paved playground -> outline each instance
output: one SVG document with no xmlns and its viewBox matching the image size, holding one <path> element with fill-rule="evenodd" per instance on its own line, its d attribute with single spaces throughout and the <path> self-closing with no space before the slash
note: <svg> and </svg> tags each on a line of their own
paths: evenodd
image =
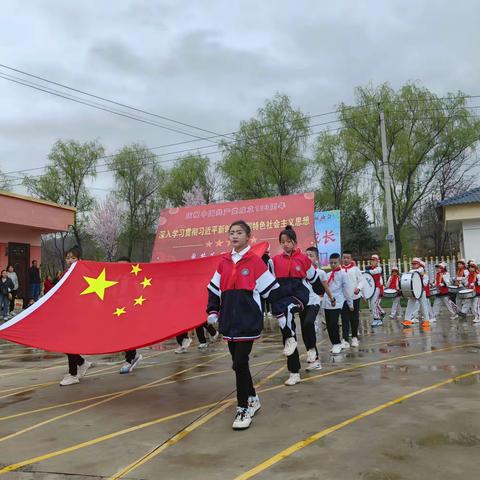
<svg viewBox="0 0 480 480">
<path fill-rule="evenodd" d="M 174 342 L 142 351 L 145 360 L 131 375 L 118 374 L 122 359 L 120 355 L 92 357 L 95 365 L 79 385 L 61 388 L 57 385 L 66 367 L 65 357 L 5 343 L 0 344 L 0 475 L 7 479 L 69 480 L 106 478 L 145 479 L 335 479 L 392 480 L 472 478 L 478 474 L 478 458 L 480 451 L 480 417 L 478 413 L 480 386 L 480 328 L 469 321 L 451 321 L 443 317 L 428 331 L 421 331 L 418 326 L 407 331 L 390 319 L 378 330 L 372 331 L 363 317 L 361 347 L 335 357 L 330 356 L 326 331 L 319 338 L 323 370 L 302 374 L 304 381 L 293 387 L 283 386 L 286 374 L 278 334 L 269 331 L 256 345 L 251 363 L 263 405 L 249 430 L 236 432 L 231 429 L 234 412 L 234 377 L 224 342 L 213 343 L 206 353 L 199 352 L 194 344 L 187 354 L 177 355 L 173 352 Z"/>
</svg>

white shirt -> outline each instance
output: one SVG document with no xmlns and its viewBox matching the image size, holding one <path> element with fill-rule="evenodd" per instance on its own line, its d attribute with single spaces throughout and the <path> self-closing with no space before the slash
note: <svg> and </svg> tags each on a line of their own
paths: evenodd
<svg viewBox="0 0 480 480">
<path fill-rule="evenodd" d="M 351 293 L 354 300 L 361 298 L 361 291 L 363 283 L 363 277 L 361 272 L 359 268 L 355 265 L 348 268 L 342 265 L 342 270 L 347 273 L 350 281 L 351 289 Z M 356 295 L 354 292 L 355 289 L 358 289 L 359 291 Z"/>
<path fill-rule="evenodd" d="M 323 307 L 326 309 L 342 309 L 345 300 L 349 306 L 353 308 L 353 299 L 352 294 L 353 290 L 351 284 L 348 274 L 343 270 L 334 271 L 329 272 L 327 276 L 328 285 L 334 298 L 337 300 L 333 307 L 327 294 L 325 295 L 323 301 Z M 332 278 L 333 272 L 334 273 L 333 280 Z"/>
<path fill-rule="evenodd" d="M 242 259 L 245 254 L 251 249 L 250 245 L 248 245 L 248 246 L 239 252 L 237 252 L 234 250 L 233 249 L 231 255 L 232 259 L 232 260 L 235 264 Z"/>
<path fill-rule="evenodd" d="M 321 305 L 322 301 L 322 298 L 318 294 L 314 292 L 312 285 L 308 282 L 305 283 L 309 291 L 309 300 L 308 305 Z M 324 270 L 315 266 L 315 268 L 319 277 L 321 283 L 322 281 L 322 283 L 326 281 L 327 281 L 327 276 Z"/>
<path fill-rule="evenodd" d="M 7 272 L 7 276 L 11 279 L 14 285 L 14 290 L 18 290 L 19 286 L 18 276 L 17 276 L 16 272 Z"/>
</svg>

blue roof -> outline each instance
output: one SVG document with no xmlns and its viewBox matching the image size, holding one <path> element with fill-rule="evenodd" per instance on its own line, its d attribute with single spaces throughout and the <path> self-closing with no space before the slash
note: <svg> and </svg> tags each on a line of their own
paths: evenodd
<svg viewBox="0 0 480 480">
<path fill-rule="evenodd" d="M 439 202 L 439 206 L 443 206 L 458 205 L 474 203 L 480 203 L 480 187 L 478 187 L 462 193 L 451 197 Z"/>
</svg>

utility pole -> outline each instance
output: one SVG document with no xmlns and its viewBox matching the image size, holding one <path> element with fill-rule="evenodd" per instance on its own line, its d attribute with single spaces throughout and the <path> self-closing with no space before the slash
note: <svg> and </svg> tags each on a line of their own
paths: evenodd
<svg viewBox="0 0 480 480">
<path fill-rule="evenodd" d="M 387 234 L 386 239 L 389 243 L 389 248 L 390 264 L 395 263 L 396 265 L 397 260 L 395 238 L 393 218 L 393 214 L 391 192 L 391 179 L 388 164 L 388 154 L 386 136 L 385 121 L 383 109 L 380 109 L 380 127 L 382 150 L 382 158 L 384 179 L 385 195 L 385 201 L 387 221 Z"/>
</svg>

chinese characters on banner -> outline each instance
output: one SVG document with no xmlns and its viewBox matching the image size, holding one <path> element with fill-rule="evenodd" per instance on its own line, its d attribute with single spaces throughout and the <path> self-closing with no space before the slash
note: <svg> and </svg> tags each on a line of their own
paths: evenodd
<svg viewBox="0 0 480 480">
<path fill-rule="evenodd" d="M 152 261 L 171 261 L 206 257 L 230 251 L 231 247 L 228 240 L 228 227 L 236 220 L 244 220 L 252 227 L 252 243 L 266 241 L 270 243 L 272 255 L 279 252 L 278 234 L 287 225 L 293 225 L 299 241 L 299 247 L 303 250 L 314 244 L 314 193 L 303 194 L 251 200 L 175 208 L 162 210 L 152 256 Z"/>
<path fill-rule="evenodd" d="M 315 212 L 315 234 L 317 246 L 319 253 L 321 267 L 322 266 L 328 265 L 330 253 L 341 253 L 340 216 L 340 211 L 338 210 L 331 211 Z"/>
</svg>

